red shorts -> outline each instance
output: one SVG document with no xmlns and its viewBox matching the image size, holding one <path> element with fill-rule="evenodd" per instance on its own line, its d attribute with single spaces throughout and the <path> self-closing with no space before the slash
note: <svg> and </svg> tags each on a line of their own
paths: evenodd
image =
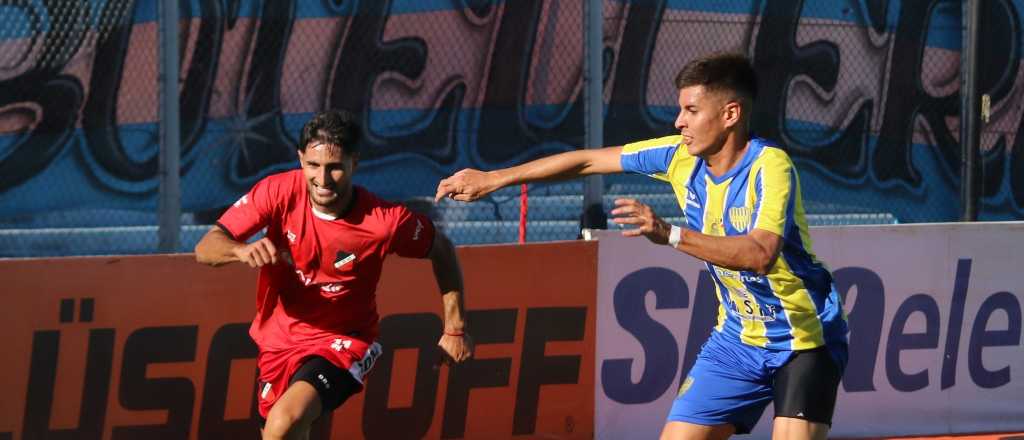
<svg viewBox="0 0 1024 440">
<path fill-rule="evenodd" d="M 277 351 L 260 351 L 257 361 L 259 372 L 259 414 L 266 419 L 270 409 L 276 401 L 285 391 L 289 385 L 292 377 L 306 359 L 318 355 L 341 369 L 349 372 L 359 383 L 363 383 L 364 378 L 382 352 L 381 345 L 375 342 L 368 343 L 359 339 L 345 336 Z"/>
</svg>

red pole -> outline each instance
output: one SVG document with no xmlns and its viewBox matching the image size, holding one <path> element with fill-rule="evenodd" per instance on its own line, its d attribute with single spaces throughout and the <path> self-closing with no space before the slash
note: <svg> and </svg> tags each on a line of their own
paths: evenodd
<svg viewBox="0 0 1024 440">
<path fill-rule="evenodd" d="M 526 242 L 527 226 L 528 200 L 527 184 L 521 184 L 520 207 L 519 230 L 519 243 L 521 244 Z"/>
</svg>

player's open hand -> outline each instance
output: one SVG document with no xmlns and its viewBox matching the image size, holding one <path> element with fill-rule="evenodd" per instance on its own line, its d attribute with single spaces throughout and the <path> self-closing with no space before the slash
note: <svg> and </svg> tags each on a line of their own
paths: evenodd
<svg viewBox="0 0 1024 440">
<path fill-rule="evenodd" d="M 656 244 L 667 244 L 671 227 L 667 222 L 657 216 L 648 205 L 631 198 L 615 199 L 616 207 L 610 212 L 614 216 L 612 221 L 619 225 L 633 225 L 635 229 L 626 229 L 621 233 L 625 236 L 638 236 L 643 235 Z"/>
<path fill-rule="evenodd" d="M 247 264 L 251 267 L 255 268 L 270 264 L 276 264 L 279 260 L 277 248 L 268 237 L 264 237 L 256 241 L 235 248 L 233 252 L 240 261 Z"/>
<path fill-rule="evenodd" d="M 468 202 L 477 200 L 498 189 L 496 174 L 468 168 L 462 170 L 443 180 L 439 183 L 435 197 L 435 202 L 439 202 L 443 198 L 447 197 L 454 200 Z"/>
<path fill-rule="evenodd" d="M 474 346 L 473 341 L 468 333 L 462 333 L 461 335 L 455 336 L 443 333 L 439 341 L 438 345 L 444 353 L 447 362 L 461 363 L 473 357 Z"/>
</svg>

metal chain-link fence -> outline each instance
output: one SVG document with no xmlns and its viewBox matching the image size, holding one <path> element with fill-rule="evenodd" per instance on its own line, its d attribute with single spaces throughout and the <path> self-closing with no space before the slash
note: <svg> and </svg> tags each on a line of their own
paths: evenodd
<svg viewBox="0 0 1024 440">
<path fill-rule="evenodd" d="M 752 121 L 753 134 L 776 141 L 791 155 L 798 169 L 810 225 L 943 221 L 954 221 L 959 214 L 957 166 L 959 144 L 943 146 L 949 135 L 948 119 L 958 117 L 957 86 L 959 55 L 952 46 L 961 38 L 959 2 L 942 2 L 932 11 L 912 5 L 888 11 L 856 2 L 804 2 L 727 0 L 712 2 L 610 2 L 606 39 L 619 59 L 606 87 L 613 89 L 605 135 L 610 145 L 674 132 L 671 126 L 678 110 L 673 77 L 690 60 L 712 52 L 740 52 L 749 55 L 759 76 L 759 94 Z M 914 29 L 904 22 L 931 23 L 929 29 Z M 932 158 L 937 148 L 953 154 Z M 936 127 L 921 122 L 921 118 L 943 125 Z M 672 212 L 668 202 L 655 205 Z M 907 34 L 931 36 L 924 40 Z"/>
<path fill-rule="evenodd" d="M 429 214 L 459 244 L 517 242 L 522 196 L 519 187 L 504 189 L 473 205 L 431 202 L 438 180 L 464 167 L 488 170 L 583 146 L 584 0 L 327 2 L 316 0 L 181 0 L 179 6 L 180 81 L 179 86 L 182 231 L 178 250 L 187 252 L 224 210 L 263 176 L 297 166 L 295 144 L 300 127 L 316 112 L 334 107 L 353 111 L 362 116 L 365 137 L 355 181 L 381 196 Z M 752 122 L 755 134 L 778 141 L 797 162 L 811 225 L 955 220 L 959 211 L 959 49 L 962 33 L 959 1 L 904 2 L 890 9 L 864 1 L 603 1 L 604 145 L 612 145 L 670 134 L 677 109 L 673 77 L 688 60 L 713 51 L 739 51 L 750 55 L 760 76 L 760 94 Z M 158 2 L 107 1 L 47 2 L 39 0 L 0 7 L 0 257 L 156 252 L 158 170 Z M 1020 30 L 1011 21 L 1024 7 L 1020 1 L 987 3 L 979 87 L 990 96 L 994 113 L 982 133 L 984 184 L 981 219 L 1020 219 L 1024 210 L 1024 173 L 1021 128 Z M 527 241 L 576 239 L 583 206 L 583 181 L 528 186 Z M 680 211 L 668 186 L 642 176 L 609 176 L 604 179 L 604 206 L 623 196 L 640 198 L 665 217 L 678 219 Z"/>
<path fill-rule="evenodd" d="M 0 8 L 0 229 L 0 256 L 69 255 L 108 252 L 120 249 L 130 252 L 154 252 L 156 234 L 148 234 L 144 225 L 155 225 L 155 173 L 158 150 L 156 107 L 157 61 L 152 13 L 148 18 L 132 0 L 46 2 L 42 1 L 5 2 Z"/>
</svg>

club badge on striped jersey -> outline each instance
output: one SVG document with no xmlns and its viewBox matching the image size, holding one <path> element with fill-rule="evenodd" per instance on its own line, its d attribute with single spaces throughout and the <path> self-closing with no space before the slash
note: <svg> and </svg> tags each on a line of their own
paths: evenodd
<svg viewBox="0 0 1024 440">
<path fill-rule="evenodd" d="M 746 232 L 750 225 L 752 213 L 751 208 L 745 206 L 741 207 L 734 207 L 729 209 L 729 220 L 732 227 L 739 232 Z"/>
</svg>

